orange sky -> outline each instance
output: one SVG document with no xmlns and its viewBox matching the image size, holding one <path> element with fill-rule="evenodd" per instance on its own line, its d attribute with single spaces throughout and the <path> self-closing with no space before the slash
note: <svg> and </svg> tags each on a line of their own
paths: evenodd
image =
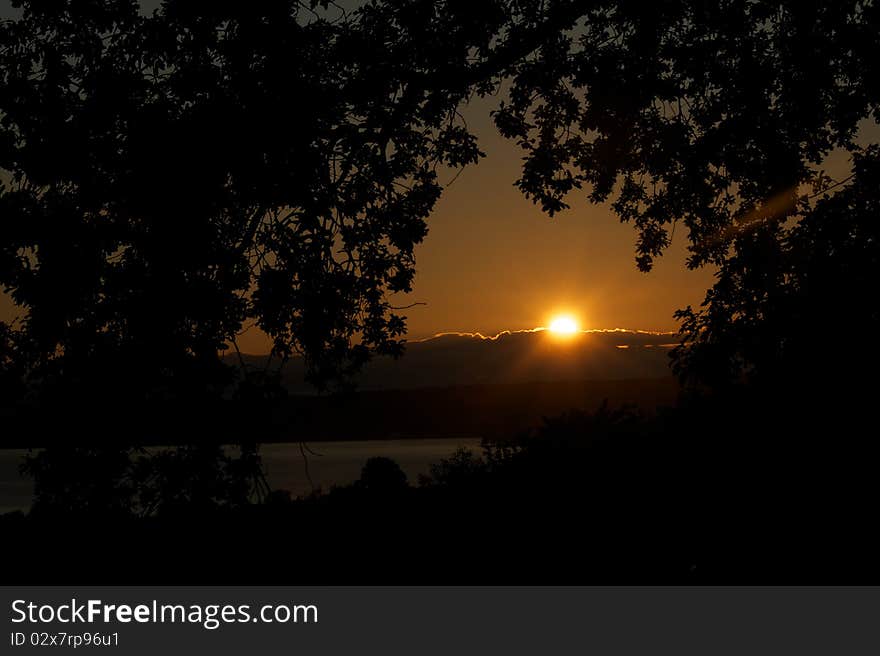
<svg viewBox="0 0 880 656">
<path fill-rule="evenodd" d="M 670 248 L 647 275 L 636 270 L 634 253 L 635 231 L 630 224 L 621 224 L 608 207 L 588 204 L 584 191 L 570 196 L 571 209 L 551 219 L 522 195 L 512 184 L 518 177 L 522 154 L 514 144 L 498 136 L 487 112 L 498 103 L 490 98 L 473 103 L 464 113 L 472 130 L 481 137 L 480 144 L 487 157 L 464 172 L 444 194 L 429 222 L 430 234 L 417 251 L 417 275 L 415 289 L 408 302 L 423 301 L 427 306 L 408 309 L 410 338 L 419 338 L 443 331 L 494 333 L 546 325 L 555 311 L 574 314 L 584 329 L 622 328 L 663 331 L 678 330 L 672 313 L 689 304 L 697 307 L 714 281 L 712 267 L 691 271 L 684 266 L 686 230 L 678 229 Z M 822 166 L 829 174 L 842 179 L 848 171 L 849 155 L 840 151 L 832 152 Z M 879 126 L 862 122 L 860 141 L 867 144 L 880 138 Z"/>
<path fill-rule="evenodd" d="M 430 234 L 416 252 L 417 274 L 413 294 L 396 298 L 394 304 L 427 303 L 402 312 L 408 317 L 409 337 L 416 340 L 442 332 L 476 332 L 492 335 L 504 330 L 519 330 L 548 325 L 551 315 L 562 312 L 576 316 L 582 329 L 622 328 L 664 331 L 677 330 L 673 311 L 689 304 L 698 306 L 713 280 L 711 269 L 688 271 L 685 266 L 684 231 L 679 231 L 669 252 L 659 259 L 651 273 L 641 273 L 636 269 L 634 252 L 635 232 L 630 225 L 621 224 L 608 207 L 588 204 L 583 193 L 571 195 L 571 209 L 551 219 L 514 187 L 522 156 L 516 145 L 498 136 L 488 112 L 498 102 L 492 98 L 474 102 L 463 112 L 471 129 L 480 137 L 480 147 L 487 155 L 478 165 L 467 168 L 445 191 L 428 222 Z M 243 352 L 259 353 L 268 351 L 267 339 L 257 331 L 250 331 L 238 339 Z"/>
<path fill-rule="evenodd" d="M 469 125 L 480 137 L 480 147 L 488 156 L 477 165 L 465 170 L 444 194 L 429 221 L 430 233 L 417 252 L 417 279 L 409 301 L 427 302 L 427 306 L 408 309 L 410 337 L 421 337 L 441 331 L 477 331 L 486 334 L 546 325 L 553 312 L 564 311 L 577 315 L 583 328 L 677 329 L 672 313 L 681 306 L 700 303 L 713 278 L 711 270 L 687 271 L 684 265 L 684 232 L 677 234 L 673 247 L 647 275 L 636 270 L 634 255 L 635 232 L 630 225 L 622 225 L 607 207 L 587 204 L 583 191 L 570 199 L 571 209 L 551 219 L 512 186 L 519 173 L 521 153 L 515 145 L 498 136 L 487 114 L 494 101 L 479 101 L 465 112 Z"/>
</svg>

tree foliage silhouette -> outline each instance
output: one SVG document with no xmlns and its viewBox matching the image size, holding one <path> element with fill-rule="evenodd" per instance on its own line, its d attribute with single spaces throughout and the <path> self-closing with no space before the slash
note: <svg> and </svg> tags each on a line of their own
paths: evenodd
<svg viewBox="0 0 880 656">
<path fill-rule="evenodd" d="M 523 526 L 560 570 L 585 560 L 584 530 L 574 515 L 606 529 L 605 557 L 630 570 L 651 555 L 667 565 L 706 551 L 725 568 L 739 562 L 749 577 L 792 559 L 805 571 L 874 568 L 873 510 L 876 451 L 858 422 L 874 407 L 863 373 L 879 366 L 872 345 L 842 355 L 824 347 L 829 323 L 871 334 L 879 325 L 874 285 L 878 267 L 880 8 L 875 0 L 730 0 L 716 3 L 616 0 L 371 0 L 346 13 L 329 1 L 250 3 L 221 0 L 166 0 L 154 14 L 143 15 L 136 0 L 17 0 L 22 17 L 0 24 L 0 283 L 23 312 L 19 321 L 0 325 L 0 393 L 5 399 L 31 392 L 51 410 L 91 398 L 110 409 L 126 401 L 169 401 L 197 409 L 236 382 L 221 353 L 250 322 L 267 331 L 281 360 L 301 352 L 318 387 L 343 385 L 372 353 L 399 354 L 405 323 L 389 299 L 413 284 L 415 247 L 424 237 L 445 169 L 476 163 L 481 153 L 459 110 L 472 95 L 500 94 L 495 126 L 525 151 L 518 188 L 551 216 L 565 209 L 576 195 L 607 203 L 636 229 L 636 265 L 647 272 L 669 245 L 677 225 L 687 232 L 690 267 L 715 266 L 719 274 L 701 309 L 682 309 L 682 343 L 675 353 L 679 374 L 730 394 L 646 422 L 627 410 L 565 415 L 522 446 L 490 446 L 481 459 L 463 451 L 436 466 L 417 491 L 390 460 L 372 460 L 358 484 L 334 497 L 400 498 L 406 530 L 435 516 L 409 507 L 411 498 L 451 506 L 460 535 L 477 535 L 498 554 L 536 553 L 511 526 Z M 104 433 L 120 444 L 47 448 L 24 465 L 37 478 L 38 514 L 171 515 L 190 528 L 192 517 L 245 509 L 256 495 L 276 499 L 255 510 L 288 513 L 296 505 L 268 495 L 254 444 L 235 458 L 216 445 L 195 444 L 150 455 L 129 446 L 130 432 L 150 414 L 121 413 L 123 426 L 105 419 Z M 824 394 L 844 394 L 856 387 L 862 404 L 831 404 L 832 421 L 854 414 L 854 430 L 792 430 L 788 414 L 811 418 Z M 358 523 L 380 538 L 374 514 L 353 502 L 337 524 Z M 239 395 L 265 399 L 268 374 L 239 381 Z M 825 172 L 828 157 L 842 154 L 852 163 L 850 173 L 834 181 Z M 780 387 L 789 399 L 810 408 L 779 413 Z M 760 383 L 751 398 L 730 385 L 745 378 Z M 224 515 L 221 541 L 211 536 L 204 557 L 233 533 Z M 776 556 L 735 546 L 783 544 Z M 338 562 L 354 562 L 347 539 Z M 802 393 L 818 379 L 825 384 L 809 397 Z"/>
<path fill-rule="evenodd" d="M 682 376 L 720 386 L 757 371 L 791 371 L 804 355 L 823 306 L 836 300 L 837 316 L 875 327 L 877 313 L 853 291 L 873 271 L 876 150 L 864 128 L 877 119 L 880 7 L 866 0 L 825 3 L 762 0 L 721 4 L 545 1 L 368 1 L 349 13 L 323 2 L 281 2 L 256 8 L 228 2 L 165 1 L 152 15 L 141 15 L 135 1 L 19 3 L 23 15 L 0 28 L 0 167 L 3 171 L 0 281 L 23 311 L 22 320 L 0 331 L 4 386 L 22 378 L 54 397 L 198 398 L 215 395 L 234 380 L 219 354 L 252 321 L 268 332 L 281 359 L 301 352 L 318 387 L 343 383 L 374 353 L 399 354 L 406 325 L 389 296 L 410 289 L 414 273 L 413 248 L 424 238 L 444 168 L 476 163 L 481 152 L 458 111 L 473 94 L 500 94 L 495 125 L 525 151 L 519 189 L 553 216 L 581 190 L 592 202 L 606 202 L 637 230 L 636 265 L 648 271 L 679 224 L 687 231 L 690 267 L 717 266 L 719 276 L 702 309 L 682 309 L 682 343 L 675 360 Z M 835 152 L 851 156 L 852 176 L 832 181 L 822 169 Z"/>
<path fill-rule="evenodd" d="M 193 398 L 229 384 L 230 377 L 217 355 L 251 321 L 268 333 L 280 358 L 302 353 L 318 386 L 344 381 L 372 352 L 398 354 L 405 321 L 392 307 L 388 295 L 410 289 L 414 272 L 413 249 L 426 235 L 426 220 L 441 190 L 437 169 L 473 163 L 480 153 L 456 110 L 469 89 L 423 88 L 408 81 L 413 75 L 446 77 L 489 42 L 484 21 L 469 27 L 462 8 L 430 3 L 371 3 L 353 17 L 297 2 L 279 2 L 257 8 L 239 3 L 166 1 L 153 15 L 142 16 L 133 0 L 108 2 L 20 2 L 22 18 L 4 23 L 0 32 L 0 165 L 6 174 L 0 194 L 0 210 L 4 218 L 0 280 L 24 313 L 21 321 L 3 332 L 15 344 L 30 381 L 71 392 Z"/>
<path fill-rule="evenodd" d="M 4 399 L 27 392 L 58 419 L 48 431 L 77 432 L 77 449 L 52 449 L 27 460 L 44 506 L 91 512 L 159 512 L 182 505 L 232 506 L 260 491 L 261 470 L 251 442 L 261 438 L 249 418 L 230 424 L 213 403 L 235 385 L 237 396 L 260 400 L 276 377 L 247 373 L 243 381 L 220 355 L 253 322 L 271 337 L 275 357 L 305 356 L 311 381 L 320 388 L 343 386 L 372 353 L 399 354 L 405 325 L 388 296 L 410 290 L 414 272 L 413 249 L 426 235 L 426 219 L 441 192 L 440 169 L 473 163 L 480 153 L 456 109 L 472 89 L 455 75 L 471 55 L 486 48 L 500 16 L 492 4 L 370 2 L 351 16 L 324 3 L 276 2 L 258 6 L 231 2 L 167 0 L 152 15 L 143 15 L 136 0 L 15 2 L 21 17 L 0 24 L 0 282 L 21 310 L 19 321 L 0 325 L 0 361 Z M 150 438 L 184 443 L 246 438 L 239 460 L 203 445 L 148 457 L 138 455 L 144 422 L 157 424 Z M 109 465 L 77 469 L 80 460 Z M 23 428 L 35 433 L 33 416 Z"/>
<path fill-rule="evenodd" d="M 566 208 L 570 192 L 585 188 L 590 201 L 606 201 L 637 229 L 637 264 L 646 271 L 667 246 L 678 223 L 689 233 L 690 266 L 717 265 L 720 278 L 701 311 L 685 310 L 682 369 L 703 360 L 683 352 L 717 334 L 718 321 L 758 320 L 758 310 L 724 300 L 736 288 L 765 298 L 782 271 L 771 271 L 793 228 L 820 202 L 803 190 L 833 185 L 822 172 L 823 159 L 837 148 L 867 159 L 857 128 L 877 110 L 878 11 L 876 3 L 856 0 L 836 4 L 765 1 L 700 6 L 674 1 L 645 5 L 629 2 L 368 2 L 347 14 L 326 3 L 283 2 L 256 9 L 225 3 L 166 2 L 150 17 L 139 14 L 136 3 L 22 3 L 23 17 L 2 26 L 2 166 L 9 174 L 1 195 L 5 217 L 1 279 L 27 314 L 13 336 L 33 378 L 77 381 L 124 380 L 126 388 L 191 394 L 207 380 L 228 383 L 216 355 L 251 320 L 268 332 L 280 357 L 303 352 L 318 385 L 345 378 L 374 352 L 397 353 L 405 326 L 387 296 L 411 288 L 414 246 L 426 235 L 426 219 L 441 191 L 437 167 L 474 163 L 480 151 L 457 110 L 473 93 L 498 92 L 501 80 L 511 80 L 494 119 L 502 134 L 518 142 L 526 156 L 518 187 L 551 215 Z"/>
<path fill-rule="evenodd" d="M 668 246 L 676 225 L 687 229 L 690 267 L 715 265 L 719 279 L 707 295 L 703 310 L 682 310 L 682 345 L 675 351 L 679 373 L 691 380 L 722 386 L 760 369 L 781 371 L 817 354 L 793 345 L 807 329 L 845 318 L 869 330 L 877 326 L 876 304 L 853 293 L 876 264 L 876 148 L 876 126 L 880 89 L 876 83 L 880 58 L 880 8 L 873 2 L 857 0 L 835 3 L 760 1 L 711 4 L 608 2 L 586 4 L 575 29 L 562 30 L 510 69 L 513 81 L 509 96 L 494 117 L 500 131 L 523 147 L 526 157 L 518 187 L 551 215 L 568 207 L 569 193 L 584 189 L 591 202 L 609 201 L 621 220 L 633 223 L 637 231 L 636 262 L 646 272 Z M 850 154 L 854 175 L 832 181 L 824 171 L 828 155 Z M 837 303 L 828 294 L 833 288 L 843 292 Z M 861 132 L 874 122 L 873 134 Z"/>
</svg>

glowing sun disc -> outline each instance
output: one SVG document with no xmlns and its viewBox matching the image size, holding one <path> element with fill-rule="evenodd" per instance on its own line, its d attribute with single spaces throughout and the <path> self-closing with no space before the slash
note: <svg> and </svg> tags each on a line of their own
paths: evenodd
<svg viewBox="0 0 880 656">
<path fill-rule="evenodd" d="M 551 322 L 548 328 L 552 333 L 563 335 L 571 335 L 579 331 L 577 322 L 573 317 L 567 316 L 560 316 L 554 318 Z"/>
</svg>

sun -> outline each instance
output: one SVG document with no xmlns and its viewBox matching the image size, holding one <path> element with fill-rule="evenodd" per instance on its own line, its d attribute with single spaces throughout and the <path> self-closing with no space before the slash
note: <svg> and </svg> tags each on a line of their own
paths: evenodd
<svg viewBox="0 0 880 656">
<path fill-rule="evenodd" d="M 550 323 L 548 329 L 551 332 L 557 335 L 572 335 L 578 332 L 579 328 L 577 320 L 573 317 L 569 315 L 560 315 L 553 318 Z"/>
</svg>

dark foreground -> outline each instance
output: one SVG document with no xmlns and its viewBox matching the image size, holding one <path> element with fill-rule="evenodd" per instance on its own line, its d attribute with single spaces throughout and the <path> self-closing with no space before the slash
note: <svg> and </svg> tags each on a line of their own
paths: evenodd
<svg viewBox="0 0 880 656">
<path fill-rule="evenodd" d="M 877 490 L 875 450 L 854 425 L 802 407 L 798 416 L 774 411 L 772 420 L 753 399 L 746 403 L 670 411 L 649 418 L 624 410 L 566 414 L 513 445 L 496 445 L 479 454 L 461 453 L 438 464 L 418 486 L 408 485 L 393 462 L 378 458 L 367 465 L 359 482 L 315 498 L 294 501 L 278 490 L 267 494 L 260 503 L 167 503 L 149 517 L 136 518 L 124 508 L 64 510 L 43 503 L 27 516 L 12 514 L 0 518 L 5 550 L 4 577 L 7 583 L 174 584 L 560 584 L 593 583 L 862 584 L 880 582 L 880 541 L 875 530 Z"/>
</svg>

